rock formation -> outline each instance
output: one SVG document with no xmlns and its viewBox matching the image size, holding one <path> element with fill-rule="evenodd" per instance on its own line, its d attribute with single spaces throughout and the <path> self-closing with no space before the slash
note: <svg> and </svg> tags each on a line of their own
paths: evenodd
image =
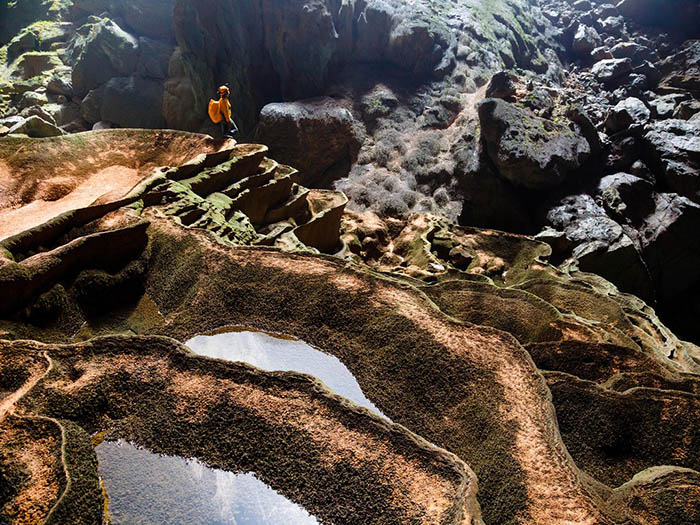
<svg viewBox="0 0 700 525">
<path fill-rule="evenodd" d="M 0 523 L 102 523 L 107 516 L 94 447 L 103 439 L 125 439 L 152 452 L 192 458 L 227 472 L 250 472 L 325 523 L 419 524 L 542 523 L 695 525 L 700 522 L 700 246 L 696 240 L 700 219 L 700 12 L 692 0 L 476 0 L 310 0 L 28 0 L 0 3 Z M 298 338 L 341 360 L 385 419 L 339 396 L 311 376 L 196 356 L 182 342 L 226 326 L 251 327 Z M 206 117 L 206 103 L 222 83 L 229 83 L 241 136 L 222 140 Z"/>
</svg>

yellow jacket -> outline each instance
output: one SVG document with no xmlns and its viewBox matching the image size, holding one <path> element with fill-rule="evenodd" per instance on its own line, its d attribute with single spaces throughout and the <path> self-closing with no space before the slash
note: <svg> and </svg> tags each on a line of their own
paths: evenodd
<svg viewBox="0 0 700 525">
<path fill-rule="evenodd" d="M 214 123 L 220 123 L 223 119 L 228 123 L 232 123 L 230 99 L 222 97 L 217 101 L 210 99 L 208 111 L 211 119 Z"/>
</svg>

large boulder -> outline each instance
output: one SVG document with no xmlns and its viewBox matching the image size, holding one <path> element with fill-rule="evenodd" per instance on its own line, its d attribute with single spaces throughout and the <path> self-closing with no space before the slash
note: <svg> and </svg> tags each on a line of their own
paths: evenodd
<svg viewBox="0 0 700 525">
<path fill-rule="evenodd" d="M 72 80 L 74 92 L 79 96 L 85 96 L 89 91 L 98 87 L 112 78 L 127 76 L 135 71 L 139 57 L 138 46 L 138 39 L 122 29 L 114 22 L 108 19 L 103 19 L 80 30 L 87 34 L 78 41 L 75 49 L 76 61 L 73 69 Z"/>
<path fill-rule="evenodd" d="M 101 120 L 111 122 L 122 127 L 145 128 L 162 128 L 165 124 L 162 111 L 163 101 L 163 81 L 144 78 L 137 76 L 112 78 L 105 86 L 101 106 Z"/>
<path fill-rule="evenodd" d="M 56 126 L 38 116 L 34 115 L 23 121 L 16 124 L 9 129 L 8 134 L 23 134 L 33 138 L 42 138 L 59 136 L 65 134 L 62 130 Z"/>
<path fill-rule="evenodd" d="M 611 84 L 619 80 L 623 77 L 632 72 L 632 62 L 630 58 L 614 59 L 605 59 L 598 62 L 592 67 L 591 72 L 600 82 L 607 84 Z"/>
<path fill-rule="evenodd" d="M 568 173 L 578 168 L 587 160 L 591 153 L 590 146 L 574 123 L 568 125 L 535 116 L 530 112 L 502 100 L 491 98 L 479 103 L 478 111 L 480 120 L 482 139 L 489 156 L 501 175 L 515 185 L 533 189 L 553 188 L 563 182 Z"/>
<path fill-rule="evenodd" d="M 651 213 L 655 207 L 653 195 L 654 185 L 646 180 L 627 173 L 617 173 L 602 178 L 598 187 L 605 210 L 612 216 L 621 221 L 637 224 Z"/>
<path fill-rule="evenodd" d="M 700 243 L 696 242 L 700 228 L 700 206 L 686 198 L 675 194 L 656 194 L 655 198 L 655 210 L 645 220 L 639 236 L 644 258 L 656 282 L 659 299 L 663 301 L 671 299 L 689 289 L 700 281 Z"/>
<path fill-rule="evenodd" d="M 647 127 L 647 132 L 644 137 L 649 164 L 661 174 L 669 188 L 673 191 L 700 203 L 700 121 L 670 119 L 656 122 Z"/>
<path fill-rule="evenodd" d="M 635 243 L 622 226 L 607 216 L 603 208 L 597 205 L 592 197 L 584 194 L 565 197 L 555 206 L 550 209 L 547 215 L 547 219 L 554 229 L 564 233 L 564 238 L 557 241 L 570 248 L 572 258 L 580 270 L 601 275 L 612 282 L 622 290 L 646 299 L 653 297 L 653 287 L 648 270 Z"/>
<path fill-rule="evenodd" d="M 323 97 L 294 102 L 268 104 L 261 110 L 259 123 L 256 133 L 256 141 L 267 145 L 270 150 L 270 155 L 279 161 L 296 167 L 300 172 L 302 184 L 312 185 L 320 180 L 328 169 L 345 161 L 349 167 L 350 161 L 355 157 L 359 148 L 359 144 L 354 120 L 350 111 L 331 98 Z"/>
<path fill-rule="evenodd" d="M 612 133 L 622 131 L 632 126 L 638 126 L 646 124 L 649 120 L 651 116 L 651 112 L 644 104 L 641 100 L 633 97 L 628 97 L 620 102 L 613 108 L 605 122 L 606 128 Z"/>
<path fill-rule="evenodd" d="M 572 50 L 573 52 L 582 56 L 589 56 L 593 50 L 602 45 L 602 40 L 595 28 L 580 23 L 574 37 L 572 43 Z"/>
</svg>

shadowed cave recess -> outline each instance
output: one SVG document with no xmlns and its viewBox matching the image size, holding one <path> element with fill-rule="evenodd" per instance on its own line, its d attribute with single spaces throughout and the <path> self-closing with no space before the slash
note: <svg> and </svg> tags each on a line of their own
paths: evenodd
<svg viewBox="0 0 700 525">
<path fill-rule="evenodd" d="M 686 0 L 0 0 L 0 524 L 488 524 L 695 525 L 700 522 L 700 202 L 700 4 Z M 208 116 L 208 103 L 226 83 L 238 133 L 228 137 Z"/>
</svg>

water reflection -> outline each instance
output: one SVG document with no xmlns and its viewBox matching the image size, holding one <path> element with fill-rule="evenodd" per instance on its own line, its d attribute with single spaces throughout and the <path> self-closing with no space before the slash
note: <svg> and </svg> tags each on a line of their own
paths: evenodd
<svg viewBox="0 0 700 525">
<path fill-rule="evenodd" d="M 356 379 L 342 362 L 334 356 L 326 354 L 299 340 L 291 338 L 285 338 L 262 332 L 231 328 L 218 334 L 196 336 L 185 343 L 194 351 L 201 355 L 233 361 L 241 361 L 266 370 L 275 371 L 295 371 L 312 375 L 324 382 L 330 389 L 360 405 L 365 407 L 386 418 L 372 402 L 365 397 Z"/>
<path fill-rule="evenodd" d="M 121 440 L 101 443 L 96 449 L 100 473 L 108 496 L 110 524 L 119 525 L 309 525 L 319 523 L 301 507 L 290 501 L 250 474 L 236 474 L 207 467 L 198 461 L 155 454 Z"/>
</svg>

